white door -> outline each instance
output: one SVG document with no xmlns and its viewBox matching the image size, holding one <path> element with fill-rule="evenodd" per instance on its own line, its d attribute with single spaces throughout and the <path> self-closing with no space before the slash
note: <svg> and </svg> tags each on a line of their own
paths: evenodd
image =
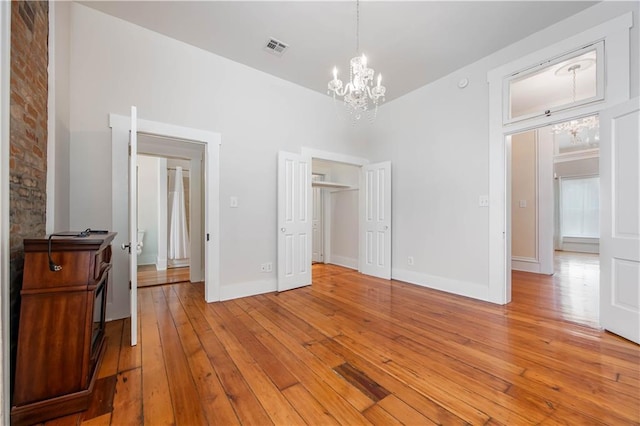
<svg viewBox="0 0 640 426">
<path fill-rule="evenodd" d="M 312 209 L 311 186 L 311 161 L 310 157 L 284 152 L 279 152 L 278 161 L 278 269 L 278 291 L 283 291 L 311 284 L 312 221 L 311 217 Z"/>
<path fill-rule="evenodd" d="M 391 279 L 391 162 L 384 162 L 362 166 L 362 172 L 360 190 L 361 203 L 360 262 L 360 273 L 387 279 Z"/>
<path fill-rule="evenodd" d="M 640 343 L 640 151 L 640 99 L 636 98 L 603 111 L 600 116 L 600 169 L 601 191 L 600 267 L 600 319 L 602 327 L 634 342 Z"/>
<path fill-rule="evenodd" d="M 313 187 L 312 190 L 313 196 L 312 207 L 313 211 L 312 220 L 312 261 L 321 263 L 324 262 L 324 255 L 323 250 L 324 246 L 323 237 L 323 190 L 319 187 Z M 313 174 L 312 177 L 313 181 L 320 181 L 324 180 L 323 175 Z"/>
<path fill-rule="evenodd" d="M 129 233 L 129 268 L 130 290 L 131 336 L 131 345 L 135 346 L 137 342 L 137 250 L 137 204 L 137 111 L 135 106 L 131 106 L 131 122 L 129 144 Z"/>
</svg>

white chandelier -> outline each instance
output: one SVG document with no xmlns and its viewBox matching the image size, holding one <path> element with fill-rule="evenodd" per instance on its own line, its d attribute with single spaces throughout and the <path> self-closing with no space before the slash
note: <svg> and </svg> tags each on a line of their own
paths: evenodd
<svg viewBox="0 0 640 426">
<path fill-rule="evenodd" d="M 363 114 L 367 114 L 370 121 L 374 120 L 377 114 L 377 110 L 380 100 L 384 101 L 386 89 L 381 83 L 382 76 L 379 72 L 377 79 L 377 85 L 373 85 L 374 70 L 367 67 L 367 59 L 364 54 L 359 55 L 359 0 L 356 0 L 356 52 L 358 55 L 350 60 L 350 81 L 345 85 L 337 77 L 338 72 L 335 66 L 333 70 L 333 78 L 328 84 L 328 94 L 332 94 L 335 102 L 336 96 L 343 97 L 344 106 L 351 116 L 354 122 L 362 117 Z M 371 114 L 370 103 L 372 103 L 374 108 L 373 114 Z"/>
<path fill-rule="evenodd" d="M 580 144 L 584 142 L 589 142 L 589 137 L 583 138 L 582 133 L 586 131 L 599 128 L 599 121 L 598 116 L 594 115 L 557 124 L 552 127 L 552 131 L 556 134 L 563 133 L 567 133 L 571 135 L 571 144 L 574 145 Z M 595 141 L 599 141 L 599 135 L 597 131 L 594 137 Z"/>
<path fill-rule="evenodd" d="M 584 140 L 580 134 L 586 131 L 599 128 L 599 121 L 597 116 L 590 116 L 578 119 L 575 119 L 552 126 L 552 131 L 554 134 L 567 133 L 571 135 L 571 144 L 574 145 L 589 141 L 588 137 Z M 572 77 L 572 98 L 574 104 L 576 101 L 576 73 L 589 67 L 593 64 L 592 60 L 584 59 L 568 65 L 557 70 L 556 75 L 571 73 Z M 600 138 L 597 132 L 595 136 L 596 141 Z"/>
</svg>

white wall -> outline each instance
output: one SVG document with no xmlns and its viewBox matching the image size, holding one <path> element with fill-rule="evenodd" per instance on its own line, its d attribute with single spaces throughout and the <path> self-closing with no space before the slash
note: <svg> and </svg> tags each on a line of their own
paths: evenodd
<svg viewBox="0 0 640 426">
<path fill-rule="evenodd" d="M 359 191 L 356 189 L 347 189 L 345 190 L 336 190 L 330 191 L 331 213 L 331 250 L 330 263 L 336 264 L 356 269 L 358 268 L 359 246 L 359 219 L 358 215 L 359 209 Z"/>
<path fill-rule="evenodd" d="M 342 163 L 330 162 L 330 181 L 349 185 L 351 189 L 343 190 L 330 190 L 331 224 L 331 262 L 357 269 L 358 265 L 359 249 L 359 185 L 360 167 Z"/>
<path fill-rule="evenodd" d="M 352 137 L 349 123 L 336 120 L 333 101 L 328 97 L 88 8 L 74 2 L 71 17 L 71 185 L 71 226 L 80 226 L 89 220 L 97 227 L 111 227 L 111 171 L 110 130 L 107 125 L 107 113 L 127 115 L 130 105 L 137 105 L 139 118 L 217 132 L 222 135 L 220 180 L 221 184 L 221 282 L 224 287 L 245 283 L 275 281 L 275 271 L 270 274 L 261 273 L 259 265 L 264 262 L 276 262 L 276 179 L 277 151 L 299 152 L 301 146 L 361 156 L 364 147 L 357 137 Z M 238 196 L 239 208 L 230 209 L 228 202 L 230 196 Z M 117 245 L 124 241 L 123 236 L 118 236 Z"/>
<path fill-rule="evenodd" d="M 586 158 L 584 159 L 579 159 L 568 161 L 558 162 L 554 164 L 554 171 L 557 176 L 558 177 L 587 176 L 592 175 L 599 175 L 599 158 Z"/>
<path fill-rule="evenodd" d="M 157 157 L 138 155 L 138 230 L 145 230 L 142 252 L 138 257 L 138 265 L 148 265 L 155 264 L 158 256 L 158 219 L 159 199 L 160 199 L 158 186 L 159 172 L 159 165 L 160 159 Z"/>
<path fill-rule="evenodd" d="M 70 35 L 70 2 L 51 2 L 49 6 L 50 20 L 49 57 L 49 109 L 47 159 L 47 232 L 57 232 L 70 230 L 70 199 L 69 195 L 70 177 L 70 78 L 69 69 L 70 53 L 69 49 Z M 78 226 L 83 230 L 89 227 L 98 228 L 89 222 Z"/>
<path fill-rule="evenodd" d="M 393 277 L 432 287 L 483 299 L 488 299 L 489 261 L 488 257 L 489 233 L 488 209 L 477 206 L 479 195 L 489 194 L 489 103 L 487 74 L 490 70 L 514 60 L 632 10 L 636 24 L 631 31 L 630 96 L 638 96 L 639 79 L 638 66 L 639 37 L 638 24 L 638 2 L 603 2 L 449 75 L 387 104 L 380 109 L 376 123 L 369 131 L 369 158 L 374 161 L 391 160 L 393 165 L 393 224 L 392 251 Z M 459 89 L 456 84 L 465 76 L 471 83 L 464 89 Z M 408 256 L 414 257 L 416 263 L 411 267 L 407 263 Z"/>
</svg>

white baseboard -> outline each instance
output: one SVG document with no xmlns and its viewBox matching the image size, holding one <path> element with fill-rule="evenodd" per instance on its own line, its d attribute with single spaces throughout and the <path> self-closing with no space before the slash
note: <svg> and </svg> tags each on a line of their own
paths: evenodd
<svg viewBox="0 0 640 426">
<path fill-rule="evenodd" d="M 158 271 L 162 271 L 167 269 L 167 259 L 166 257 L 160 258 L 162 257 L 158 257 L 156 260 L 156 268 Z"/>
<path fill-rule="evenodd" d="M 514 256 L 512 256 L 511 266 L 512 270 L 522 271 L 527 272 L 536 273 L 540 273 L 541 269 L 540 262 L 535 259 L 531 258 L 525 258 Z"/>
<path fill-rule="evenodd" d="M 190 266 L 190 258 L 185 258 L 187 259 L 169 259 L 168 262 L 167 266 L 173 268 L 185 267 Z"/>
<path fill-rule="evenodd" d="M 358 258 L 351 258 L 332 254 L 328 263 L 352 269 L 358 269 Z"/>
<path fill-rule="evenodd" d="M 599 238 L 592 238 L 570 237 L 563 237 L 561 246 L 561 250 L 566 251 L 588 253 L 599 253 Z"/>
<path fill-rule="evenodd" d="M 392 268 L 392 279 L 401 281 L 429 288 L 485 301 L 489 301 L 489 290 L 488 286 L 478 283 L 462 281 L 411 271 L 396 268 Z"/>
<path fill-rule="evenodd" d="M 270 279 L 260 280 L 230 284 L 221 286 L 220 291 L 220 299 L 221 301 L 234 299 L 244 297 L 252 296 L 265 293 L 277 291 L 277 278 L 272 278 Z"/>
</svg>

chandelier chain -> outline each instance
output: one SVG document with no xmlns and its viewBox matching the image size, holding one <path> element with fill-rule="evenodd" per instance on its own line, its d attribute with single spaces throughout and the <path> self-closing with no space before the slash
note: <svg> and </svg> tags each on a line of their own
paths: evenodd
<svg viewBox="0 0 640 426">
<path fill-rule="evenodd" d="M 356 3 L 356 55 L 359 54 L 359 19 L 360 21 L 359 12 L 359 0 L 357 0 Z"/>
<path fill-rule="evenodd" d="M 572 86 L 573 93 L 572 91 L 573 97 L 573 103 L 577 102 L 576 101 L 576 71 L 575 67 L 572 71 L 573 79 L 573 88 Z"/>
</svg>

